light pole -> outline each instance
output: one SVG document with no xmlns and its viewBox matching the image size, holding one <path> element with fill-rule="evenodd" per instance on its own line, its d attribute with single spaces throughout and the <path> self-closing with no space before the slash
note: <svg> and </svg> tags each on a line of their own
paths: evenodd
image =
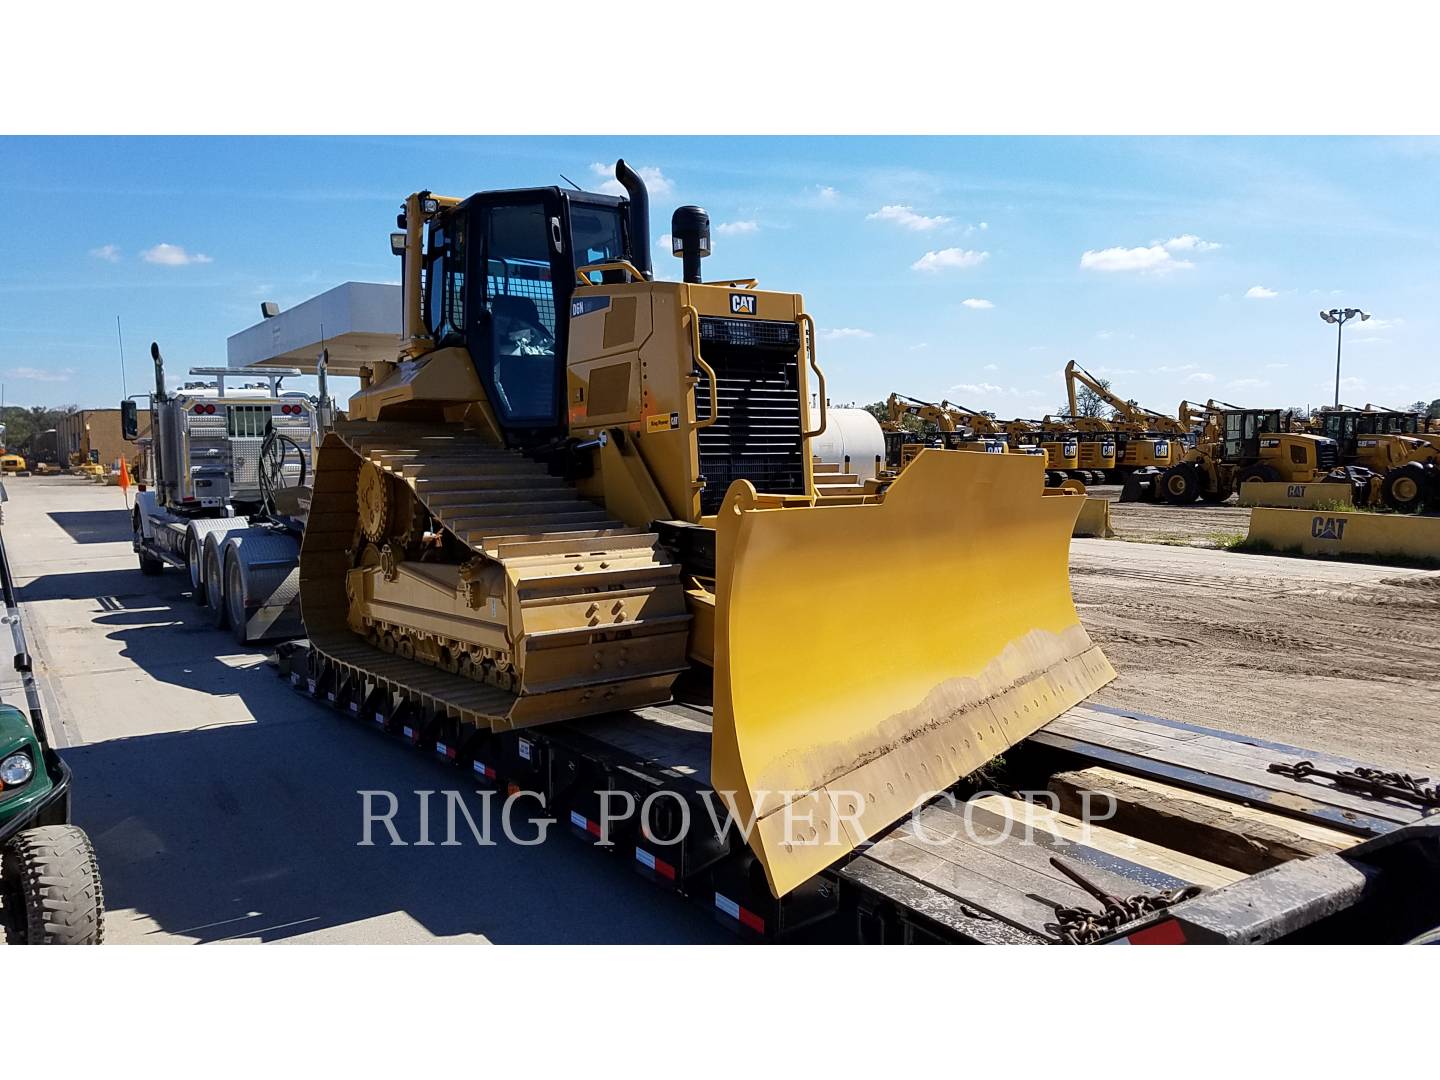
<svg viewBox="0 0 1440 1080">
<path fill-rule="evenodd" d="M 1319 312 L 1320 318 L 1325 322 L 1335 324 L 1337 328 L 1336 374 L 1335 383 L 1335 407 L 1339 409 L 1341 346 L 1341 340 L 1344 324 L 1357 316 L 1363 321 L 1370 319 L 1370 314 L 1359 309 L 1350 308 L 1344 309 L 1337 309 Z"/>
</svg>

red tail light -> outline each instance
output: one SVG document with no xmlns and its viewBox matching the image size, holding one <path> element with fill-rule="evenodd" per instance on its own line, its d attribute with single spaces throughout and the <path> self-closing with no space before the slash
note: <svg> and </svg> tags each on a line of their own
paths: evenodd
<svg viewBox="0 0 1440 1080">
<path fill-rule="evenodd" d="M 193 406 L 192 412 L 197 415 L 204 415 L 205 407 L 202 403 L 198 403 Z"/>
<path fill-rule="evenodd" d="M 204 408 L 207 415 L 211 415 L 215 414 L 216 410 L 216 406 L 213 404 L 206 404 Z"/>
</svg>

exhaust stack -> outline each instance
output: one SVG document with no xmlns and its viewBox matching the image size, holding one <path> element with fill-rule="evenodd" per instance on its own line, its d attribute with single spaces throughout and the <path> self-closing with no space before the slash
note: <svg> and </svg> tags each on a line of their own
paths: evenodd
<svg viewBox="0 0 1440 1080">
<path fill-rule="evenodd" d="M 616 161 L 615 172 L 617 181 L 625 188 L 629 200 L 628 221 L 634 265 L 649 279 L 653 279 L 653 266 L 650 243 L 649 206 L 648 192 L 642 178 L 622 158 Z"/>
<path fill-rule="evenodd" d="M 677 208 L 672 215 L 672 254 L 682 259 L 682 279 L 687 283 L 701 283 L 701 259 L 710 255 L 710 224 L 708 214 L 703 208 L 691 205 Z"/>
</svg>

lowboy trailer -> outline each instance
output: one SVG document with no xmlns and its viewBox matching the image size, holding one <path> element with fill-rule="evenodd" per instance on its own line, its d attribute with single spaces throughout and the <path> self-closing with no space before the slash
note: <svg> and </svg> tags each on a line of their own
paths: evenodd
<svg viewBox="0 0 1440 1080">
<path fill-rule="evenodd" d="M 914 814 L 782 898 L 771 896 L 762 868 L 709 785 L 711 711 L 703 701 L 679 703 L 503 733 L 465 726 L 450 703 L 488 689 L 437 669 L 423 674 L 358 642 L 323 652 L 303 640 L 277 649 L 278 670 L 299 691 L 464 773 L 463 784 L 537 798 L 544 814 L 662 887 L 705 904 L 719 921 L 747 939 L 894 943 L 1133 943 L 1406 942 L 1432 936 L 1440 922 L 1440 793 L 1426 778 L 1392 773 L 1331 755 L 1099 705 L 1077 706 L 1006 753 L 1002 761 L 920 805 Z"/>
</svg>

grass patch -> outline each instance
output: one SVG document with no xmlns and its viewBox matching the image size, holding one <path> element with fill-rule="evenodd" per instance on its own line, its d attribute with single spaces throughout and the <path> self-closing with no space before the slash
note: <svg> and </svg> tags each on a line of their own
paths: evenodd
<svg viewBox="0 0 1440 1080">
<path fill-rule="evenodd" d="M 1373 565 L 1426 570 L 1440 570 L 1440 557 L 1415 557 L 1395 555 L 1350 553 L 1320 554 L 1308 554 L 1298 547 L 1279 548 L 1265 541 L 1250 541 L 1243 536 L 1239 542 L 1229 546 L 1227 550 L 1249 554 L 1271 555 L 1317 561 Z"/>
<path fill-rule="evenodd" d="M 1210 534 L 1209 538 L 1216 548 L 1224 550 L 1238 550 L 1246 544 L 1248 533 L 1240 531 L 1218 531 Z"/>
</svg>

